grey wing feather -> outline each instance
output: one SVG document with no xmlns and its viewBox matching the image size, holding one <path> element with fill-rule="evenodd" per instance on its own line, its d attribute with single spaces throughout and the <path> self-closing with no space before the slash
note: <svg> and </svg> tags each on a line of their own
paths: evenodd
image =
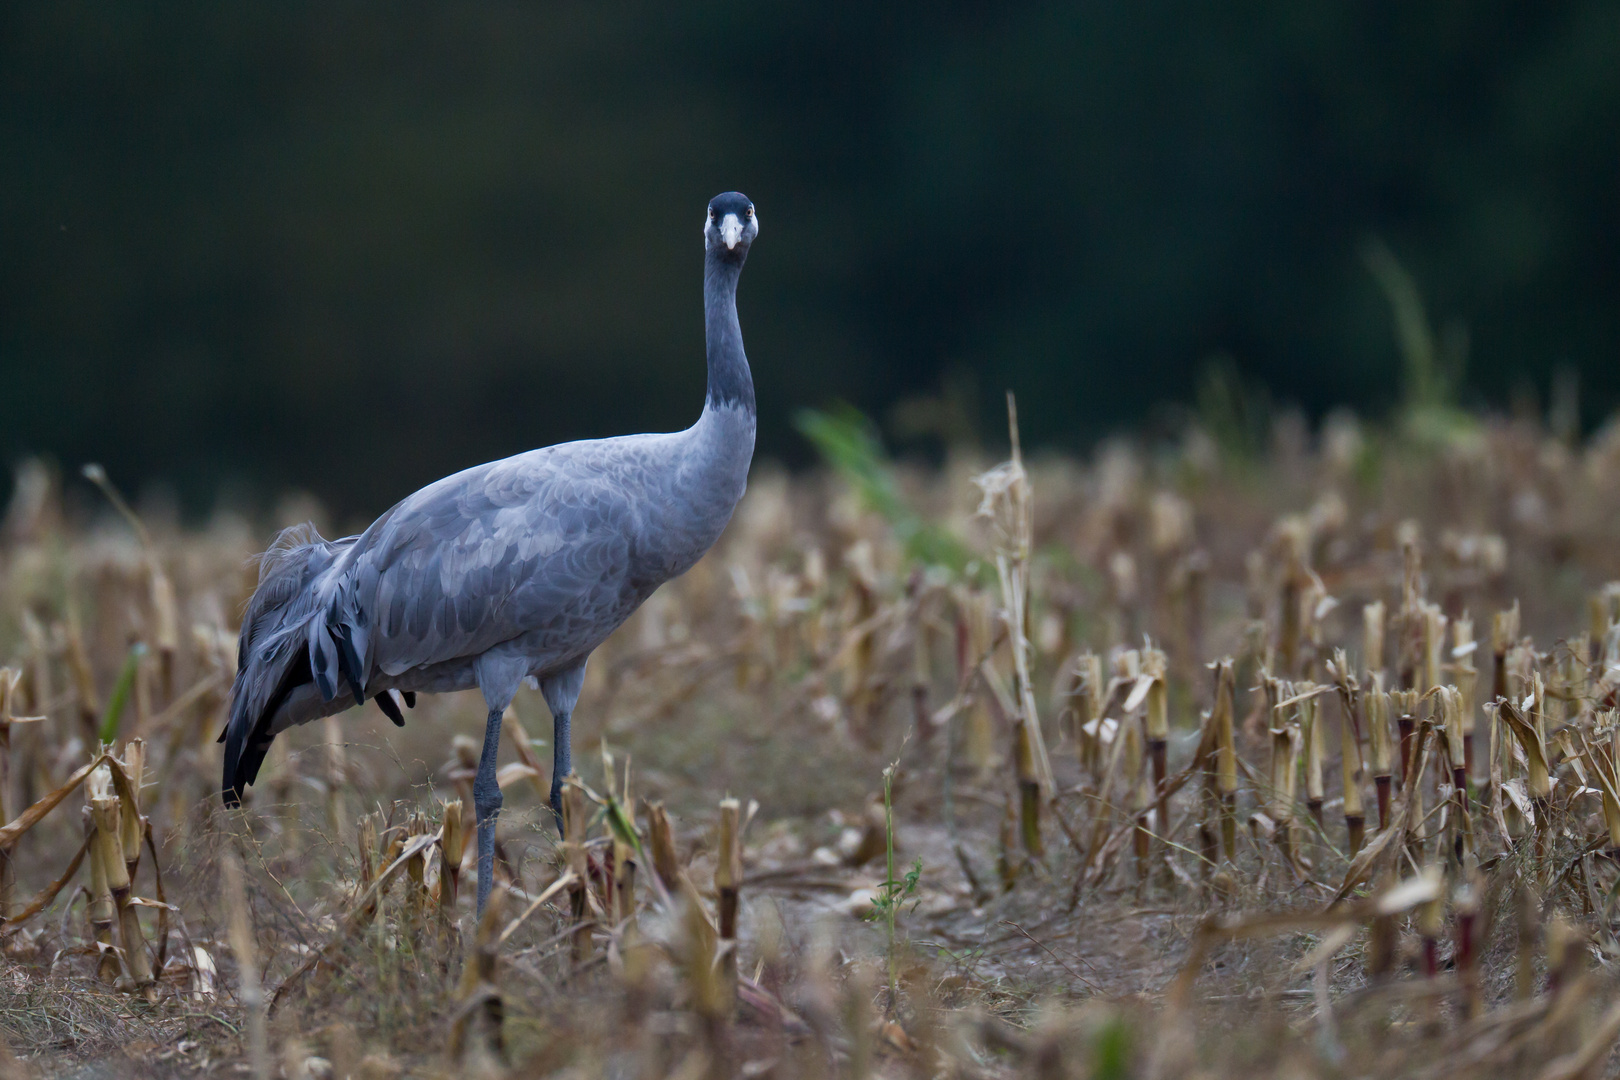
<svg viewBox="0 0 1620 1080">
<path fill-rule="evenodd" d="M 640 524 L 632 479 L 634 454 L 607 454 L 600 443 L 551 448 L 482 466 L 434 484 L 399 505 L 361 537 L 352 556 L 348 578 L 367 646 L 359 652 L 366 669 L 394 676 L 418 666 L 477 655 L 499 644 L 528 635 L 539 654 L 594 646 L 641 598 L 634 564 Z"/>
</svg>

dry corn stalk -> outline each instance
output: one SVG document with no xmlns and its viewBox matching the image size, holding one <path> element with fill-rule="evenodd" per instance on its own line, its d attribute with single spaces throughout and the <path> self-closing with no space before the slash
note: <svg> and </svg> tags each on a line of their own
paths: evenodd
<svg viewBox="0 0 1620 1080">
<path fill-rule="evenodd" d="M 636 872 L 638 864 L 638 853 L 634 847 L 615 834 L 612 845 L 614 860 L 613 872 L 614 890 L 617 908 L 613 915 L 617 922 L 633 931 L 638 907 L 636 891 Z"/>
<path fill-rule="evenodd" d="M 1578 734 L 1582 744 L 1582 756 L 1587 768 L 1594 776 L 1600 789 L 1602 810 L 1609 839 L 1608 851 L 1611 858 L 1620 857 L 1620 724 L 1613 710 L 1596 715 L 1591 732 L 1582 731 Z"/>
<path fill-rule="evenodd" d="M 21 677 L 21 671 L 8 667 L 0 669 L 0 828 L 10 823 L 13 815 L 12 796 L 12 761 L 11 730 L 14 719 L 13 712 L 17 686 Z M 0 924 L 9 919 L 13 911 L 15 883 L 15 874 L 10 852 L 0 849 Z"/>
<path fill-rule="evenodd" d="M 1465 776 L 1470 784 L 1477 784 L 1477 770 L 1476 737 L 1478 677 L 1475 659 L 1478 644 L 1474 639 L 1474 621 L 1465 614 L 1453 623 L 1453 637 L 1452 662 L 1454 683 L 1459 693 L 1463 727 Z"/>
<path fill-rule="evenodd" d="M 1323 770 L 1325 755 L 1325 737 L 1322 729 L 1319 697 L 1313 696 L 1299 701 L 1298 714 L 1304 741 L 1306 793 L 1306 807 L 1318 828 L 1323 827 L 1323 808 L 1325 793 Z M 1315 688 L 1308 687 L 1304 690 L 1296 690 L 1296 694 L 1316 692 Z"/>
<path fill-rule="evenodd" d="M 363 816 L 357 828 L 358 880 L 358 888 L 361 895 L 367 893 L 376 879 L 378 871 L 377 861 L 379 849 L 375 815 L 370 814 Z M 366 920 L 375 915 L 378 903 L 374 900 L 362 909 L 362 915 Z"/>
<path fill-rule="evenodd" d="M 110 890 L 110 878 L 107 871 L 108 862 L 102 852 L 108 841 L 102 834 L 101 824 L 95 809 L 97 803 L 112 796 L 110 769 L 100 764 L 91 775 L 86 787 L 86 805 L 83 812 L 90 859 L 91 881 L 87 909 L 87 917 L 98 951 L 97 977 L 104 983 L 114 983 L 119 978 L 122 966 L 113 941 L 113 929 L 116 918 L 116 906 Z"/>
<path fill-rule="evenodd" d="M 1104 678 L 1102 657 L 1087 651 L 1076 660 L 1075 729 L 1076 746 L 1080 765 L 1094 780 L 1098 778 L 1102 763 L 1100 726 L 1105 706 L 1106 686 Z"/>
<path fill-rule="evenodd" d="M 1425 785 L 1426 767 L 1419 767 L 1417 746 L 1420 730 L 1434 730 L 1439 724 L 1420 715 L 1425 698 L 1416 688 L 1390 692 L 1391 711 L 1396 714 L 1396 727 L 1399 735 L 1398 746 L 1401 755 L 1400 770 L 1402 794 L 1409 792 L 1412 811 L 1408 816 L 1409 830 L 1408 843 L 1415 849 L 1421 846 L 1428 835 L 1427 823 L 1429 819 L 1425 807 Z"/>
<path fill-rule="evenodd" d="M 1303 739 L 1293 706 L 1282 704 L 1292 697 L 1292 684 L 1267 676 L 1264 683 L 1268 709 L 1269 732 L 1271 740 L 1269 816 L 1276 826 L 1276 840 L 1290 866 L 1295 866 L 1295 854 L 1293 842 L 1294 810 L 1297 788 L 1298 761 Z"/>
<path fill-rule="evenodd" d="M 1538 754 L 1531 756 L 1527 771 L 1527 790 L 1538 813 L 1538 821 L 1545 814 L 1546 802 L 1551 798 L 1551 762 L 1547 750 L 1547 715 L 1548 695 L 1542 676 L 1538 671 L 1530 674 L 1529 687 L 1530 691 L 1529 720 Z M 1531 754 L 1527 746 L 1526 753 Z"/>
<path fill-rule="evenodd" d="M 1142 651 L 1143 672 L 1141 679 L 1145 681 L 1145 698 L 1144 727 L 1145 741 L 1151 765 L 1156 804 L 1155 825 L 1160 836 L 1168 836 L 1169 826 L 1168 753 L 1169 726 L 1168 713 L 1168 661 L 1163 651 L 1150 645 Z"/>
<path fill-rule="evenodd" d="M 427 861 L 429 852 L 426 847 L 418 847 L 413 854 L 406 859 L 405 871 L 407 880 L 405 888 L 404 907 L 406 924 L 412 934 L 419 933 L 423 926 L 423 915 L 428 897 L 426 886 Z M 426 823 L 419 812 L 413 812 L 406 829 L 406 845 L 428 834 Z"/>
<path fill-rule="evenodd" d="M 1470 875 L 1459 882 L 1453 894 L 1452 903 L 1456 918 L 1455 927 L 1454 963 L 1461 986 L 1461 1012 L 1465 1019 L 1473 1019 L 1482 1009 L 1479 962 L 1481 923 L 1481 900 L 1479 884 L 1473 879 L 1476 875 Z"/>
<path fill-rule="evenodd" d="M 1309 540 L 1309 524 L 1303 517 L 1296 515 L 1281 520 L 1277 526 L 1277 541 L 1282 562 L 1277 659 L 1278 667 L 1286 679 L 1301 675 L 1302 651 L 1306 619 L 1307 587 L 1312 583 L 1307 563 Z"/>
<path fill-rule="evenodd" d="M 736 996 L 737 970 L 737 919 L 742 876 L 740 830 L 740 803 L 734 798 L 725 798 L 720 804 L 716 867 L 714 878 L 718 902 L 717 907 L 722 989 L 733 1001 Z"/>
<path fill-rule="evenodd" d="M 1451 769 L 1453 792 L 1452 822 L 1454 855 L 1459 861 L 1475 851 L 1475 841 L 1468 799 L 1462 703 L 1462 695 L 1455 686 L 1443 686 L 1436 691 Z"/>
<path fill-rule="evenodd" d="M 1335 679 L 1340 705 L 1341 763 L 1344 814 L 1347 833 L 1348 852 L 1352 858 L 1359 852 L 1365 837 L 1365 817 L 1362 788 L 1364 772 L 1359 732 L 1363 698 L 1359 684 L 1350 672 L 1347 657 L 1343 649 L 1336 649 L 1329 674 Z"/>
<path fill-rule="evenodd" d="M 1490 645 L 1492 651 L 1491 688 L 1488 700 L 1495 701 L 1510 697 L 1508 678 L 1508 653 L 1519 637 L 1519 609 L 1517 601 L 1511 609 L 1495 612 L 1492 617 Z M 1499 715 L 1493 710 L 1489 713 L 1488 728 L 1488 748 L 1492 759 L 1490 789 L 1487 794 L 1489 805 L 1497 809 L 1501 796 L 1499 786 L 1502 780 L 1512 778 L 1511 739 L 1501 731 Z"/>
<path fill-rule="evenodd" d="M 1207 887 L 1210 878 L 1221 863 L 1220 822 L 1221 803 L 1218 791 L 1219 758 L 1216 725 L 1212 710 L 1203 712 L 1198 763 L 1201 773 L 1201 782 L 1197 806 L 1201 880 Z"/>
<path fill-rule="evenodd" d="M 1399 689 L 1390 691 L 1390 705 L 1395 721 L 1397 736 L 1397 751 L 1399 755 L 1399 785 L 1403 791 L 1409 784 L 1421 782 L 1421 775 L 1411 775 L 1411 745 L 1416 727 L 1421 696 L 1416 689 Z"/>
<path fill-rule="evenodd" d="M 148 567 L 150 596 L 153 613 L 153 641 L 158 653 L 161 700 L 165 705 L 174 698 L 174 675 L 179 642 L 179 608 L 173 583 L 162 567 L 154 550 L 149 550 Z"/>
<path fill-rule="evenodd" d="M 498 953 L 502 935 L 500 931 L 508 895 L 505 887 L 497 885 L 490 894 L 476 932 L 474 947 L 461 976 L 457 1007 L 451 1022 L 447 1055 L 457 1068 L 457 1075 L 476 1078 L 507 1076 L 502 1031 L 504 1004 L 498 985 Z"/>
<path fill-rule="evenodd" d="M 1447 619 L 1437 604 L 1424 603 L 1419 606 L 1422 637 L 1422 682 L 1414 688 L 1426 694 L 1442 684 L 1443 657 Z"/>
<path fill-rule="evenodd" d="M 1032 744 L 1029 737 L 1027 725 L 1019 724 L 1014 727 L 1016 779 L 1019 793 L 1019 832 L 1025 851 L 1033 857 L 1040 858 L 1045 852 L 1041 824 L 1041 787 Z"/>
<path fill-rule="evenodd" d="M 1416 689 L 1422 677 L 1423 661 L 1423 614 L 1421 609 L 1424 597 L 1420 532 L 1418 523 L 1404 520 L 1397 528 L 1397 539 L 1401 547 L 1403 563 L 1402 600 L 1396 619 L 1399 636 L 1396 647 L 1397 674 L 1396 689 Z"/>
<path fill-rule="evenodd" d="M 1393 786 L 1393 756 L 1390 727 L 1391 696 L 1384 690 L 1384 677 L 1382 672 L 1374 671 L 1371 675 L 1371 684 L 1364 694 L 1364 713 L 1367 722 L 1369 749 L 1379 820 L 1379 830 L 1388 828 Z"/>
<path fill-rule="evenodd" d="M 1126 723 L 1123 727 L 1124 749 L 1123 774 L 1130 787 L 1130 806 L 1133 822 L 1134 847 L 1139 879 L 1145 879 L 1148 873 L 1152 835 L 1148 821 L 1152 805 L 1152 793 L 1145 774 L 1145 756 L 1140 725 Z"/>
<path fill-rule="evenodd" d="M 91 799 L 91 813 L 96 832 L 91 854 L 101 865 L 118 918 L 121 956 L 128 980 L 119 984 L 126 989 L 150 991 L 153 975 L 136 907 L 131 904 L 132 885 L 120 838 L 121 801 L 117 794 Z M 155 994 L 149 994 L 149 998 L 155 1001 Z"/>
<path fill-rule="evenodd" d="M 1426 602 L 1419 605 L 1421 636 L 1422 682 L 1417 689 L 1418 697 L 1412 708 L 1414 715 L 1428 702 L 1428 714 L 1435 724 L 1447 736 L 1448 758 L 1455 764 L 1463 762 L 1460 719 L 1452 726 L 1447 728 L 1442 710 L 1443 696 L 1438 692 L 1442 684 L 1447 621 L 1438 604 Z M 1451 757 L 1450 740 L 1454 734 L 1457 744 L 1455 758 Z M 1424 777 L 1420 774 L 1413 777 L 1413 782 L 1420 785 L 1424 783 Z M 1425 830 L 1420 835 L 1429 835 Z"/>
<path fill-rule="evenodd" d="M 1265 676 L 1274 669 L 1275 647 L 1270 643 L 1268 624 L 1262 619 L 1253 619 L 1245 625 L 1243 652 L 1238 656 L 1237 686 L 1247 688 L 1245 692 L 1252 698 L 1243 726 L 1245 731 L 1270 723 L 1265 714 L 1263 682 Z"/>
<path fill-rule="evenodd" d="M 666 810 L 660 801 L 648 804 L 648 845 L 651 849 L 655 874 L 667 894 L 673 895 L 680 890 L 682 876 L 674 844 L 672 831 Z"/>
<path fill-rule="evenodd" d="M 457 906 L 462 862 L 465 854 L 466 835 L 462 800 L 458 798 L 446 802 L 442 808 L 441 853 L 441 877 L 439 899 L 441 911 L 448 919 Z"/>
<path fill-rule="evenodd" d="M 960 661 L 967 666 L 962 669 L 960 685 L 966 688 L 972 686 L 983 665 L 992 663 L 993 633 L 989 598 L 980 591 L 975 590 L 966 594 L 962 619 L 958 626 L 965 632 L 959 639 Z M 968 762 L 980 774 L 988 772 L 995 763 L 994 732 L 989 703 L 983 692 L 970 694 L 965 723 L 964 751 Z"/>
<path fill-rule="evenodd" d="M 997 862 L 997 869 L 1004 891 L 1011 891 L 1026 863 L 1026 858 L 1020 848 L 1017 811 L 1014 797 L 1008 793 L 998 831 L 999 846 Z"/>
<path fill-rule="evenodd" d="M 577 776 L 571 775 L 565 781 L 562 796 L 564 842 L 562 846 L 564 866 L 575 875 L 575 883 L 570 886 L 571 913 L 575 928 L 572 934 L 572 958 L 576 966 L 589 959 L 592 951 L 592 927 L 587 919 L 589 899 L 589 868 L 586 848 L 587 798 Z"/>
<path fill-rule="evenodd" d="M 1235 743 L 1235 698 L 1236 678 L 1234 661 L 1228 657 L 1216 663 L 1215 695 L 1212 713 L 1216 743 L 1216 789 L 1220 804 L 1222 850 L 1226 860 L 1230 861 L 1236 858 L 1236 800 L 1238 788 L 1238 766 Z"/>
<path fill-rule="evenodd" d="M 1530 712 L 1527 717 L 1522 706 L 1511 701 L 1499 703 L 1498 714 L 1520 746 L 1527 763 L 1526 789 L 1534 814 L 1537 840 L 1536 851 L 1538 864 L 1545 855 L 1546 834 L 1550 824 L 1547 806 L 1551 791 L 1551 782 L 1544 725 L 1540 705 L 1542 689 L 1540 674 L 1532 676 L 1533 696 L 1529 704 Z"/>
<path fill-rule="evenodd" d="M 878 578 L 871 541 L 863 539 L 850 546 L 844 557 L 850 592 L 849 638 L 841 650 L 844 660 L 843 695 L 856 732 L 863 738 L 871 738 L 877 694 L 872 684 L 876 649 L 875 619 L 878 614 Z"/>
<path fill-rule="evenodd" d="M 1018 432 L 1015 401 L 1008 393 L 1009 428 L 1012 441 L 1012 459 L 974 479 L 984 495 L 977 513 L 991 521 L 995 538 L 995 560 L 1009 632 L 1014 671 L 1015 722 L 1025 725 L 1043 797 L 1050 797 L 1054 790 L 1054 781 L 1036 706 L 1030 663 L 1031 646 L 1029 636 L 1030 564 L 1033 539 L 1033 513 L 1032 492 L 1022 461 Z"/>
<path fill-rule="evenodd" d="M 635 823 L 637 801 L 631 791 L 629 759 L 625 761 L 621 785 L 616 792 L 613 787 L 615 774 L 613 759 L 603 741 L 604 774 L 610 783 L 607 798 L 601 800 L 610 837 L 606 882 L 611 902 L 607 905 L 609 922 L 623 926 L 625 934 L 633 934 L 636 911 L 636 872 L 644 847 L 642 836 Z M 655 876 L 654 889 L 660 887 Z"/>
<path fill-rule="evenodd" d="M 693 1071 L 694 1075 L 706 1075 L 718 1078 L 731 1075 L 729 1068 L 729 1022 L 735 1009 L 735 997 L 730 997 L 720 976 L 714 931 L 695 894 L 684 898 L 682 906 L 681 930 L 674 953 L 685 980 L 693 1010 L 697 1013 L 705 1047 L 708 1068 Z"/>
<path fill-rule="evenodd" d="M 1552 731 L 1560 729 L 1570 713 L 1569 706 L 1576 700 L 1578 678 L 1574 672 L 1575 648 L 1584 649 L 1585 642 L 1578 638 L 1570 643 L 1570 648 L 1556 646 L 1544 658 L 1544 669 L 1547 673 L 1546 698 L 1544 709 L 1546 729 Z"/>
<path fill-rule="evenodd" d="M 1493 673 L 1493 699 L 1510 696 L 1508 654 L 1519 643 L 1520 633 L 1520 606 L 1516 600 L 1512 608 L 1494 613 L 1492 623 L 1492 648 L 1494 660 Z"/>
<path fill-rule="evenodd" d="M 267 1008 L 260 977 L 260 971 L 245 891 L 242 868 L 234 853 L 227 852 L 220 858 L 227 914 L 228 937 L 238 965 L 238 996 L 248 1014 L 249 1048 L 250 1063 L 256 1080 L 271 1080 L 267 1035 Z"/>
<path fill-rule="evenodd" d="M 1382 674 L 1384 670 L 1385 632 L 1387 621 L 1387 611 L 1384 602 L 1380 600 L 1363 605 L 1363 640 L 1362 659 L 1363 685 L 1370 686 L 1372 675 Z"/>
<path fill-rule="evenodd" d="M 111 764 L 113 782 L 118 787 L 121 798 L 118 831 L 121 853 L 128 877 L 134 878 L 140 861 L 141 843 L 147 825 L 138 801 L 145 775 L 146 749 L 144 740 L 135 737 L 126 744 L 120 770 L 117 763 Z"/>
</svg>

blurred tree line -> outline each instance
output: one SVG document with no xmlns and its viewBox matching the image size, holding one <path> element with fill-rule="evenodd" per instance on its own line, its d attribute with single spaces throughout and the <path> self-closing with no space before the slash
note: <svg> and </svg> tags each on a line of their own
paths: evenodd
<svg viewBox="0 0 1620 1080">
<path fill-rule="evenodd" d="M 164 3 L 8 4 L 0 14 L 0 364 L 8 407 L 0 450 L 51 452 L 68 468 L 96 458 L 127 487 L 163 477 L 201 507 L 221 485 L 307 488 L 348 513 L 375 513 L 416 485 L 467 464 L 562 439 L 685 425 L 702 404 L 699 217 L 711 194 L 736 187 L 757 200 L 764 228 L 742 288 L 742 318 L 760 390 L 763 452 L 802 461 L 809 452 L 787 419 L 796 407 L 844 399 L 882 418 L 899 441 L 998 432 L 1004 387 L 1018 391 L 1028 441 L 1076 447 L 1145 418 L 1158 400 L 1190 401 L 1212 355 L 1311 411 L 1346 401 L 1376 413 L 1397 395 L 1400 364 L 1388 306 L 1362 254 L 1376 240 L 1398 259 L 1453 342 L 1466 341 L 1465 394 L 1499 404 L 1563 366 L 1579 370 L 1588 422 L 1620 400 L 1620 199 L 1620 6 L 1605 1 L 1524 3 L 998 3 L 994 4 Z"/>
</svg>

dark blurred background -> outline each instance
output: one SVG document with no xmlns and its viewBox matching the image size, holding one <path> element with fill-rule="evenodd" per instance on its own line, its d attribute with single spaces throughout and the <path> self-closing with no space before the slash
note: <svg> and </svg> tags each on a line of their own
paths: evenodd
<svg viewBox="0 0 1620 1080">
<path fill-rule="evenodd" d="M 1362 253 L 1380 239 L 1411 275 L 1453 349 L 1467 341 L 1464 403 L 1499 407 L 1545 394 L 1556 370 L 1578 370 L 1588 426 L 1620 402 L 1620 7 L 1611 2 L 1107 3 L 941 5 L 641 3 L 79 3 L 7 4 L 0 16 L 0 451 L 50 453 L 67 470 L 100 459 L 127 489 L 163 481 L 200 512 L 218 492 L 308 488 L 346 515 L 375 513 L 418 484 L 470 463 L 569 438 L 684 426 L 701 406 L 700 217 L 710 195 L 737 187 L 757 201 L 764 227 L 742 286 L 741 311 L 762 405 L 761 451 L 795 463 L 812 454 L 790 423 L 795 408 L 848 400 L 886 423 L 891 442 L 927 453 L 934 428 L 1001 439 L 1003 388 L 1017 391 L 1027 441 L 1075 449 L 1150 418 L 1159 401 L 1191 402 L 1210 357 L 1224 356 L 1244 380 L 1315 414 L 1342 402 L 1376 416 L 1398 396 L 1400 363 L 1387 303 Z"/>
</svg>

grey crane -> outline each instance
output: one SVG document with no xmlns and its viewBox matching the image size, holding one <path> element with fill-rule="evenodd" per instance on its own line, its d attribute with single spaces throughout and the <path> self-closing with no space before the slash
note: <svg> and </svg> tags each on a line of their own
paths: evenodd
<svg viewBox="0 0 1620 1080">
<path fill-rule="evenodd" d="M 570 725 L 590 653 L 663 583 L 687 571 L 716 542 L 743 494 L 755 440 L 757 407 L 736 310 L 736 284 L 760 222 L 750 199 L 733 191 L 710 200 L 705 221 L 704 303 L 707 356 L 707 398 L 698 422 L 681 432 L 635 435 L 554 445 L 464 470 L 404 498 L 359 535 L 327 542 L 309 525 L 284 530 L 261 559 L 259 583 L 244 613 L 225 744 L 222 794 L 227 807 L 237 806 L 279 732 L 373 699 L 395 724 L 404 725 L 399 703 L 414 706 L 416 693 L 479 689 L 489 712 L 474 788 L 479 861 L 477 903 L 481 914 L 491 891 L 495 821 L 502 801 L 495 770 L 503 713 L 525 678 L 536 681 L 554 718 L 554 757 L 549 803 L 560 824 L 562 779 L 570 772 Z"/>
</svg>

